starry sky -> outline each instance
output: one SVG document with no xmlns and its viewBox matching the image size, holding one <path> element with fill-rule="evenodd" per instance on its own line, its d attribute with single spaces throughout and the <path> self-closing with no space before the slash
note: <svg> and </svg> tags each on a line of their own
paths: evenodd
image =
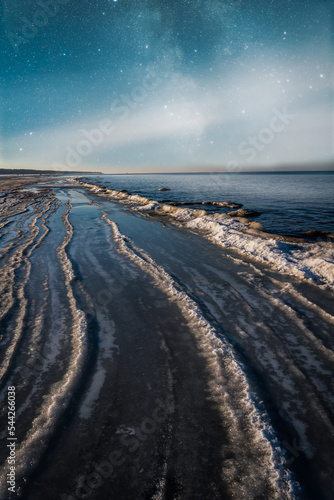
<svg viewBox="0 0 334 500">
<path fill-rule="evenodd" d="M 62 170 L 93 170 L 107 172 L 190 171 L 226 171 L 306 168 L 314 170 L 334 165 L 334 1 L 328 0 L 165 0 L 1 0 L 1 24 L 0 167 L 36 168 Z"/>
</svg>

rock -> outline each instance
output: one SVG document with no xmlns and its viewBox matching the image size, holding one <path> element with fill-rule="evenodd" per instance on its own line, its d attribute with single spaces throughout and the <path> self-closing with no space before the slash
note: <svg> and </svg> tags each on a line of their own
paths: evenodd
<svg viewBox="0 0 334 500">
<path fill-rule="evenodd" d="M 250 223 L 249 219 L 248 219 L 244 217 L 234 217 L 234 219 L 241 223 L 245 224 L 249 224 Z"/>
<path fill-rule="evenodd" d="M 254 211 L 246 209 L 241 209 L 231 212 L 230 212 L 227 214 L 233 217 L 255 217 L 261 215 L 261 212 Z"/>
<path fill-rule="evenodd" d="M 242 204 L 238 204 L 233 202 L 228 201 L 226 202 L 210 202 L 211 204 L 216 205 L 222 207 L 233 208 L 238 209 L 242 207 L 243 206 Z"/>
<path fill-rule="evenodd" d="M 328 232 L 319 230 L 311 230 L 302 234 L 303 237 L 313 240 L 317 240 L 318 239 L 322 240 L 326 239 L 325 240 L 329 239 L 330 240 L 334 238 L 334 235 Z"/>
<path fill-rule="evenodd" d="M 164 188 L 159 188 L 158 191 L 171 191 L 169 190 L 171 189 L 167 188 L 162 187 Z"/>
<path fill-rule="evenodd" d="M 198 218 L 202 217 L 206 215 L 206 211 L 204 210 L 194 210 L 191 215 L 192 215 L 197 218 Z"/>
<path fill-rule="evenodd" d="M 261 224 L 257 222 L 254 222 L 254 221 L 250 223 L 249 226 L 250 229 L 254 229 L 260 231 L 265 231 L 265 227 Z"/>
<path fill-rule="evenodd" d="M 221 218 L 230 218 L 229 215 L 225 214 L 216 213 L 212 215 L 214 216 L 212 217 Z"/>
</svg>

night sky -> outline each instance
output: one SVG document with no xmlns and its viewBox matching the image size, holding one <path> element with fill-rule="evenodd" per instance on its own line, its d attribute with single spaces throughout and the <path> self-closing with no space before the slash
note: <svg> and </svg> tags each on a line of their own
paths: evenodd
<svg viewBox="0 0 334 500">
<path fill-rule="evenodd" d="M 262 169 L 283 165 L 309 165 L 316 170 L 325 162 L 334 161 L 334 1 L 310 0 L 163 0 L 2 0 L 1 77 L 0 123 L 2 167 L 27 167 L 118 172 L 167 171 Z"/>
</svg>

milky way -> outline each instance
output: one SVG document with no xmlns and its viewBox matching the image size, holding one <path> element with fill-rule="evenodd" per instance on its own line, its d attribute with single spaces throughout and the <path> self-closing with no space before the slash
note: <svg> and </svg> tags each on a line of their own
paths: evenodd
<svg viewBox="0 0 334 500">
<path fill-rule="evenodd" d="M 334 159 L 333 134 L 333 3 L 329 1 L 301 0 L 279 0 L 251 2 L 244 0 L 170 0 L 166 2 L 155 0 L 104 0 L 88 1 L 62 0 L 18 1 L 2 0 L 1 79 L 1 105 L 2 167 L 34 166 L 43 168 L 118 171 L 209 169 L 267 168 L 277 165 L 311 165 L 314 169 Z"/>
</svg>

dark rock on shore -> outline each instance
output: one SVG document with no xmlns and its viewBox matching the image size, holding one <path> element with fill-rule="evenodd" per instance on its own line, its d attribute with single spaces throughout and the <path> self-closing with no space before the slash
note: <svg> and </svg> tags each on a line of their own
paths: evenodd
<svg viewBox="0 0 334 500">
<path fill-rule="evenodd" d="M 233 217 L 255 217 L 261 215 L 261 212 L 245 209 L 241 209 L 231 212 L 230 212 L 227 214 Z"/>
<path fill-rule="evenodd" d="M 302 234 L 303 237 L 313 240 L 330 240 L 328 241 L 334 240 L 334 234 L 329 233 L 329 232 L 318 230 L 310 230 Z"/>
<path fill-rule="evenodd" d="M 238 209 L 242 207 L 244 205 L 228 201 L 226 202 L 205 202 L 208 204 L 216 205 L 216 206 L 232 208 Z"/>
</svg>

